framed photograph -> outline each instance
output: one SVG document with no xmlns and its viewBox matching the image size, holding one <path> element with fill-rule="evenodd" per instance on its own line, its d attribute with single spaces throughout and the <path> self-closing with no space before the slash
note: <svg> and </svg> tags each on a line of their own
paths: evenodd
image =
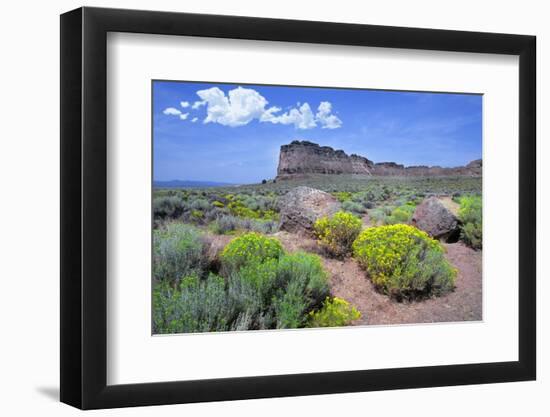
<svg viewBox="0 0 550 417">
<path fill-rule="evenodd" d="M 531 36 L 241 17 L 93 8 L 82 8 L 61 15 L 61 402 L 88 409 L 534 380 L 536 375 L 535 37 Z"/>
</svg>

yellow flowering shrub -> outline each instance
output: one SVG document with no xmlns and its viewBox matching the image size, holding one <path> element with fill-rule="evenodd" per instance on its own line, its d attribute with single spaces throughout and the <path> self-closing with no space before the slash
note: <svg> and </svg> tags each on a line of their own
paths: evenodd
<svg viewBox="0 0 550 417">
<path fill-rule="evenodd" d="M 279 216 L 277 212 L 271 209 L 265 210 L 258 209 L 254 210 L 244 205 L 242 201 L 237 200 L 233 200 L 227 206 L 230 212 L 235 216 L 245 218 L 255 219 L 274 220 L 278 220 Z"/>
<path fill-rule="evenodd" d="M 202 211 L 198 210 L 192 210 L 191 215 L 192 218 L 195 219 L 202 219 L 204 217 L 204 213 Z"/>
<path fill-rule="evenodd" d="M 246 264 L 253 263 L 262 263 L 269 259 L 277 259 L 284 253 L 282 245 L 277 239 L 267 237 L 255 232 L 250 232 L 233 239 L 226 245 L 221 254 L 222 265 L 227 269 L 237 269 Z"/>
<path fill-rule="evenodd" d="M 354 215 L 350 213 L 339 211 L 331 217 L 323 217 L 317 220 L 314 225 L 314 230 L 317 237 L 322 246 L 333 256 L 340 257 L 350 253 L 354 241 L 360 233 L 362 225 L 361 220 Z"/>
<path fill-rule="evenodd" d="M 434 295 L 440 295 L 453 289 L 457 271 L 444 257 L 445 249 L 438 241 L 433 239 L 426 233 L 412 226 L 401 224 L 374 227 L 366 229 L 361 233 L 353 244 L 353 254 L 375 285 L 387 294 L 398 299 Z"/>
<path fill-rule="evenodd" d="M 352 194 L 351 192 L 341 191 L 343 192 L 336 192 L 332 193 L 341 203 L 351 200 L 353 195 Z"/>
<path fill-rule="evenodd" d="M 346 300 L 336 297 L 332 298 L 328 297 L 325 300 L 321 309 L 316 311 L 311 311 L 308 315 L 308 327 L 339 327 L 349 325 L 352 321 L 361 318 L 361 313 L 356 308 L 349 304 Z"/>
</svg>

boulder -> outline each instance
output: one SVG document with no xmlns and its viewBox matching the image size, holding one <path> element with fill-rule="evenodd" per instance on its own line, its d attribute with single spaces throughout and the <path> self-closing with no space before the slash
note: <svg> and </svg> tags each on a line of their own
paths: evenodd
<svg viewBox="0 0 550 417">
<path fill-rule="evenodd" d="M 302 186 L 293 189 L 283 196 L 279 202 L 280 214 L 280 229 L 294 233 L 298 233 L 313 234 L 313 225 L 316 220 L 324 216 L 329 216 L 335 213 L 340 207 L 338 200 L 328 193 L 308 187 Z"/>
<path fill-rule="evenodd" d="M 423 200 L 421 204 L 417 206 L 412 218 L 412 224 L 424 231 L 434 238 L 449 242 L 457 242 L 459 235 L 459 221 L 457 217 L 455 203 L 448 199 L 441 199 L 437 197 L 429 197 Z"/>
</svg>

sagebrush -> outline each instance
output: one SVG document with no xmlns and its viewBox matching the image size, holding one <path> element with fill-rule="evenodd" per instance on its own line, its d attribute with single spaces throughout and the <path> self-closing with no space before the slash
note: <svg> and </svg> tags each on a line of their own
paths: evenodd
<svg viewBox="0 0 550 417">
<path fill-rule="evenodd" d="M 204 242 L 201 232 L 193 226 L 181 223 L 166 223 L 162 228 L 153 231 L 153 276 L 156 281 L 168 281 L 174 283 L 178 283 L 182 278 L 192 275 L 200 274 L 204 266 Z"/>
</svg>

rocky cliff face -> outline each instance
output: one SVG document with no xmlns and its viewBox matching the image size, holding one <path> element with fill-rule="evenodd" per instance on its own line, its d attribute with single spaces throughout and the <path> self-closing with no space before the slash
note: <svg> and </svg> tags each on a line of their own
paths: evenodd
<svg viewBox="0 0 550 417">
<path fill-rule="evenodd" d="M 348 156 L 343 150 L 336 150 L 327 146 L 323 146 L 307 141 L 294 141 L 289 144 L 281 146 L 277 175 L 277 179 L 290 179 L 311 174 L 351 174 L 385 176 L 452 176 L 456 175 L 473 176 L 481 176 L 482 170 L 482 159 L 470 162 L 467 166 L 448 168 L 436 166 L 431 167 L 427 166 L 406 166 L 392 162 L 375 163 L 364 157 L 353 154 Z"/>
<path fill-rule="evenodd" d="M 357 155 L 348 156 L 343 150 L 336 150 L 327 146 L 320 146 L 314 143 L 306 141 L 294 141 L 289 144 L 281 146 L 278 169 L 278 177 L 293 176 L 304 174 L 353 174 L 353 173 L 369 175 L 373 165 L 372 161 Z"/>
</svg>

